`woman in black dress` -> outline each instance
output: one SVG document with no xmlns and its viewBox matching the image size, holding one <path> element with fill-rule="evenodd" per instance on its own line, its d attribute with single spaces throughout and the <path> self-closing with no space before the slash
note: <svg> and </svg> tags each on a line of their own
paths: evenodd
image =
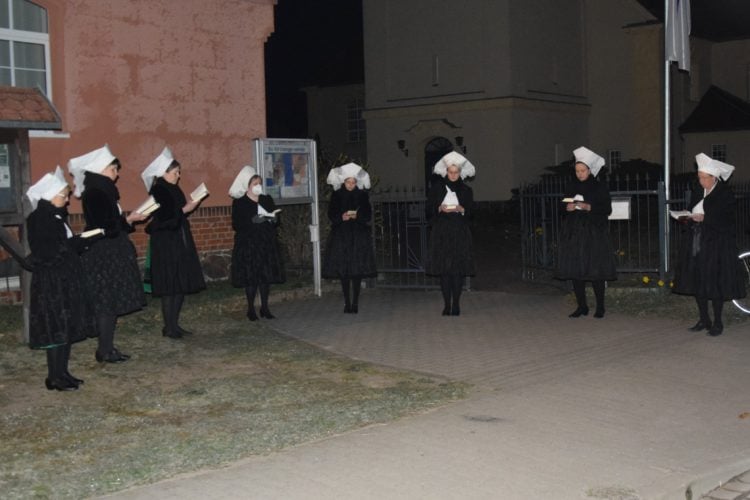
<svg viewBox="0 0 750 500">
<path fill-rule="evenodd" d="M 161 298 L 162 313 L 164 322 L 163 335 L 172 338 L 179 338 L 192 333 L 179 326 L 179 317 L 185 295 L 203 290 L 206 286 L 200 262 L 187 216 L 196 209 L 201 200 L 188 202 L 178 184 L 181 173 L 181 166 L 174 158 L 169 148 L 165 147 L 161 154 L 143 171 L 142 177 L 149 193 L 159 205 L 145 231 L 150 235 L 151 265 L 151 290 L 153 295 Z"/>
<path fill-rule="evenodd" d="M 464 183 L 464 179 L 475 176 L 475 167 L 463 156 L 455 151 L 447 154 L 436 163 L 432 173 L 441 176 L 432 184 L 427 201 L 427 216 L 431 223 L 430 243 L 426 271 L 428 275 L 440 276 L 440 283 L 444 304 L 442 316 L 460 316 L 460 298 L 465 276 L 473 276 L 475 272 L 472 238 L 469 222 L 474 206 L 472 189 Z"/>
<path fill-rule="evenodd" d="M 605 313 L 605 281 L 616 279 L 616 262 L 609 237 L 608 217 L 611 212 L 611 200 L 607 184 L 597 181 L 596 176 L 605 163 L 604 159 L 583 146 L 574 151 L 575 159 L 575 179 L 567 186 L 563 201 L 565 209 L 559 247 L 557 278 L 572 281 L 578 308 L 568 316 L 574 318 L 587 315 L 589 311 L 585 290 L 585 281 L 591 281 L 596 301 L 595 318 L 603 318 Z"/>
<path fill-rule="evenodd" d="M 692 193 L 689 207 L 691 214 L 686 220 L 687 229 L 681 257 L 676 266 L 674 292 L 695 296 L 699 314 L 698 322 L 689 329 L 693 331 L 707 330 L 710 336 L 720 336 L 723 331 L 722 312 L 724 301 L 746 297 L 745 273 L 737 256 L 735 198 L 731 189 L 726 183 L 735 168 L 701 153 L 695 157 L 698 167 L 698 186 Z M 714 316 L 712 323 L 709 314 L 708 305 L 711 299 Z"/>
<path fill-rule="evenodd" d="M 231 277 L 233 286 L 244 288 L 247 300 L 247 317 L 251 322 L 258 319 L 254 306 L 256 292 L 260 292 L 261 306 L 259 312 L 261 317 L 272 320 L 274 316 L 269 309 L 268 302 L 271 284 L 285 282 L 285 276 L 283 262 L 277 239 L 278 211 L 272 198 L 263 194 L 262 180 L 251 166 L 245 166 L 238 175 L 228 193 L 234 198 L 232 206 L 232 226 L 235 232 L 234 245 L 232 253 L 232 262 Z"/>
<path fill-rule="evenodd" d="M 345 302 L 344 313 L 357 313 L 362 279 L 376 276 L 376 269 L 370 224 L 372 217 L 372 212 L 368 194 L 365 190 L 370 188 L 370 178 L 368 173 L 354 162 L 330 170 L 327 181 L 334 189 L 330 199 L 328 214 L 331 224 L 331 231 L 328 239 L 322 271 L 323 277 L 329 279 L 340 279 Z"/>
<path fill-rule="evenodd" d="M 34 266 L 31 282 L 29 346 L 33 349 L 45 349 L 47 354 L 48 375 L 45 381 L 46 389 L 62 391 L 76 390 L 83 381 L 70 374 L 68 366 L 72 344 L 88 337 L 96 336 L 95 320 L 84 278 L 83 268 L 79 255 L 92 240 L 74 236 L 67 222 L 67 209 L 69 189 L 59 166 L 55 174 L 47 174 L 27 191 L 27 195 L 34 209 L 27 219 L 28 240 L 31 250 L 30 262 Z"/>
<path fill-rule="evenodd" d="M 68 167 L 75 180 L 75 195 L 81 197 L 86 229 L 103 228 L 105 236 L 92 244 L 90 249 L 82 256 L 87 285 L 92 296 L 100 340 L 95 354 L 96 361 L 114 363 L 126 361 L 130 356 L 119 351 L 114 344 L 114 335 L 118 316 L 128 314 L 145 306 L 145 299 L 135 247 L 128 237 L 129 233 L 134 231 L 133 224 L 145 220 L 146 216 L 135 211 L 125 217 L 119 204 L 119 192 L 115 183 L 119 175 L 120 162 L 106 146 L 69 161 Z"/>
</svg>

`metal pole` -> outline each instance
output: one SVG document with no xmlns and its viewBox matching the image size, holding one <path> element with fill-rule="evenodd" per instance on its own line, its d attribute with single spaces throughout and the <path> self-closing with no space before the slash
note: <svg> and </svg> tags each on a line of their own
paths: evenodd
<svg viewBox="0 0 750 500">
<path fill-rule="evenodd" d="M 668 205 L 670 198 L 670 102 L 670 62 L 666 56 L 666 51 L 668 46 L 667 39 L 668 34 L 667 25 L 675 20 L 670 20 L 670 15 L 669 0 L 664 0 L 664 112 L 664 185 L 665 201 L 660 207 L 660 216 L 662 220 L 663 228 L 663 244 L 661 245 L 662 259 L 660 274 L 666 273 L 669 266 L 669 236 Z"/>
</svg>

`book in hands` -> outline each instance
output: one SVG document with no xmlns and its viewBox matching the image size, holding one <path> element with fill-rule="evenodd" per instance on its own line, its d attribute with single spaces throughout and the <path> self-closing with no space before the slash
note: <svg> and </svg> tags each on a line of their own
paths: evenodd
<svg viewBox="0 0 750 500">
<path fill-rule="evenodd" d="M 80 235 L 81 238 L 89 238 L 98 235 L 102 234 L 102 236 L 105 232 L 103 228 L 97 228 L 82 232 Z"/>
<path fill-rule="evenodd" d="M 349 216 L 352 217 L 357 215 L 358 210 L 349 210 L 345 213 Z"/>
<path fill-rule="evenodd" d="M 562 203 L 566 203 L 583 202 L 584 200 L 583 196 L 579 194 L 578 194 L 573 197 L 567 197 L 562 199 Z"/>
<path fill-rule="evenodd" d="M 677 220 L 679 220 L 692 217 L 692 212 L 685 210 L 676 211 L 670 210 L 669 212 L 671 217 Z"/>
<path fill-rule="evenodd" d="M 190 195 L 192 201 L 198 201 L 204 198 L 210 194 L 206 187 L 205 183 L 201 183 Z"/>
<path fill-rule="evenodd" d="M 457 205 L 451 204 L 449 205 L 444 205 L 446 210 L 455 210 L 457 207 Z"/>
<path fill-rule="evenodd" d="M 283 209 L 279 208 L 274 210 L 267 216 L 271 217 L 275 217 L 276 215 L 282 211 L 282 210 Z"/>
<path fill-rule="evenodd" d="M 149 196 L 149 198 L 142 203 L 139 207 L 135 209 L 135 212 L 139 213 L 143 215 L 149 215 L 160 207 L 160 204 L 156 202 L 153 196 Z"/>
</svg>

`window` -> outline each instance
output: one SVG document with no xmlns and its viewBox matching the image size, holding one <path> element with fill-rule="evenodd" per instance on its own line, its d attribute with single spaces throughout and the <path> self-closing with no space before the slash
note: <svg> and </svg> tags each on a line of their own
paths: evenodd
<svg viewBox="0 0 750 500">
<path fill-rule="evenodd" d="M 365 127 L 365 123 L 362 114 L 364 106 L 363 98 L 356 98 L 347 105 L 347 141 L 353 143 L 360 142 L 364 142 L 366 138 Z"/>
<path fill-rule="evenodd" d="M 51 99 L 50 91 L 51 87 L 49 67 L 49 42 L 47 13 L 45 9 L 27 0 L 0 0 L 0 84 L 22 87 L 39 87 Z"/>
<path fill-rule="evenodd" d="M 608 153 L 608 162 L 607 162 L 610 172 L 619 167 L 621 163 L 622 157 L 621 150 L 609 150 Z"/>
<path fill-rule="evenodd" d="M 727 156 L 727 149 L 726 144 L 713 144 L 711 147 L 711 158 L 724 162 L 726 162 Z"/>
</svg>

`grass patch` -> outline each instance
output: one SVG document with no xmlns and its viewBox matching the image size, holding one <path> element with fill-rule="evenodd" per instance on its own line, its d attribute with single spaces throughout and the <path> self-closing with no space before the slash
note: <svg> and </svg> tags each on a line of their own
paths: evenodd
<svg viewBox="0 0 750 500">
<path fill-rule="evenodd" d="M 99 364 L 94 361 L 95 340 L 74 345 L 71 372 L 87 381 L 81 390 L 69 393 L 49 392 L 43 386 L 46 369 L 44 353 L 31 351 L 20 342 L 21 307 L 4 307 L 0 324 L 0 406 L 4 407 L 0 419 L 0 490 L 3 498 L 78 498 L 102 494 L 167 478 L 179 473 L 225 464 L 248 456 L 266 453 L 425 410 L 464 397 L 468 386 L 433 377 L 377 366 L 340 357 L 271 331 L 264 322 L 250 323 L 244 318 L 244 295 L 225 284 L 212 284 L 207 292 L 187 298 L 182 322 L 196 334 L 178 342 L 161 336 L 161 319 L 158 299 L 142 311 L 119 320 L 116 344 L 134 357 L 125 364 Z"/>
</svg>

